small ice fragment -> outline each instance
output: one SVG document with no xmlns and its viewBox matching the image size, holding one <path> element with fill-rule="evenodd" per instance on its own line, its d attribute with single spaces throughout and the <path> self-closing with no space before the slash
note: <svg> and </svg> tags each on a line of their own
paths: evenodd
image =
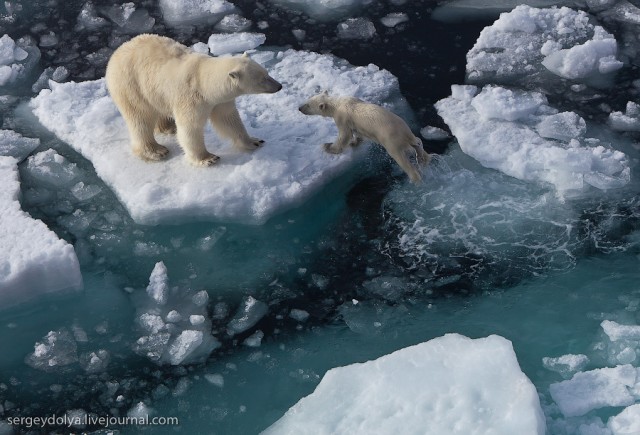
<svg viewBox="0 0 640 435">
<path fill-rule="evenodd" d="M 236 334 L 244 332 L 254 326 L 268 312 L 268 308 L 266 304 L 250 296 L 246 296 L 243 300 L 234 317 L 227 326 L 227 333 L 232 336 Z"/>
</svg>

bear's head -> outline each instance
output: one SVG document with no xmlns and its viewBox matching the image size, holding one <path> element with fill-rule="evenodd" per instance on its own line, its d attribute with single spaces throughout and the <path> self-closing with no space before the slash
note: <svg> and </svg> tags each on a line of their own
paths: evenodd
<svg viewBox="0 0 640 435">
<path fill-rule="evenodd" d="M 234 66 L 229 73 L 229 77 L 232 82 L 234 87 L 242 94 L 274 93 L 282 89 L 282 85 L 268 74 L 267 70 L 251 59 L 246 54 L 242 56 L 235 58 Z"/>
<path fill-rule="evenodd" d="M 308 99 L 304 104 L 299 107 L 299 111 L 306 115 L 313 115 L 330 116 L 328 109 L 330 104 L 330 97 L 327 91 L 323 91 L 323 92 Z"/>
</svg>

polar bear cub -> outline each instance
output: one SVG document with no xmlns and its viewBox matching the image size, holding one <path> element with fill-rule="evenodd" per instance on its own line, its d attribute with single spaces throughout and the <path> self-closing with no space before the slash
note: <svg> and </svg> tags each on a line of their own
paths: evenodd
<svg viewBox="0 0 640 435">
<path fill-rule="evenodd" d="M 421 175 L 408 158 L 408 154 L 415 155 L 418 163 L 424 166 L 429 162 L 430 156 L 423 149 L 421 140 L 414 136 L 407 124 L 397 115 L 377 105 L 365 102 L 354 97 L 331 97 L 326 91 L 309 99 L 298 109 L 305 115 L 319 115 L 333 118 L 338 128 L 338 136 L 334 143 L 324 143 L 324 149 L 330 153 L 339 154 L 348 146 L 358 146 L 363 139 L 368 139 L 383 146 L 389 154 L 407 174 L 413 183 L 421 181 Z"/>
<path fill-rule="evenodd" d="M 157 143 L 154 137 L 155 128 L 164 133 L 176 133 L 178 142 L 184 151 L 187 158 L 193 165 L 210 166 L 220 158 L 206 150 L 204 140 L 204 128 L 208 119 L 220 136 L 231 140 L 236 148 L 247 151 L 256 150 L 264 141 L 249 136 L 242 122 L 235 105 L 235 98 L 243 94 L 276 93 L 283 86 L 272 78 L 264 68 L 246 56 L 219 58 L 197 53 L 170 38 L 143 33 L 120 46 L 112 55 L 107 65 L 106 76 L 107 87 L 115 103 L 126 121 L 134 154 L 145 160 L 160 160 L 168 156 L 168 149 Z"/>
</svg>

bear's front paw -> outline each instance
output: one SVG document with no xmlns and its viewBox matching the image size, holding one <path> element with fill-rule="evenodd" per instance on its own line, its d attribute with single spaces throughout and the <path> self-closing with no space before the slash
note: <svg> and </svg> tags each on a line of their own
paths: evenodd
<svg viewBox="0 0 640 435">
<path fill-rule="evenodd" d="M 134 152 L 138 155 L 143 159 L 149 161 L 159 161 L 165 159 L 169 153 L 169 149 L 161 145 L 157 144 L 148 144 L 140 148 L 134 148 Z"/>
<path fill-rule="evenodd" d="M 340 154 L 341 152 L 341 150 L 335 148 L 333 143 L 326 143 L 323 145 L 323 149 L 328 153 L 335 154 Z"/>
<path fill-rule="evenodd" d="M 191 163 L 197 166 L 211 166 L 217 162 L 220 158 L 220 157 L 214 154 L 208 153 L 207 154 L 207 155 L 203 157 L 199 158 L 193 158 L 191 159 Z"/>
</svg>

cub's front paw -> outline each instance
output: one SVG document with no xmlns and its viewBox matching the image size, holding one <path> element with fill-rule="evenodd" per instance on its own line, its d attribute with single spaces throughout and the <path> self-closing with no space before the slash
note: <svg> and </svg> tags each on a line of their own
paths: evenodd
<svg viewBox="0 0 640 435">
<path fill-rule="evenodd" d="M 327 153 L 336 154 L 340 154 L 341 152 L 341 150 L 335 148 L 333 143 L 325 143 L 324 145 L 323 143 L 323 148 Z"/>
</svg>

